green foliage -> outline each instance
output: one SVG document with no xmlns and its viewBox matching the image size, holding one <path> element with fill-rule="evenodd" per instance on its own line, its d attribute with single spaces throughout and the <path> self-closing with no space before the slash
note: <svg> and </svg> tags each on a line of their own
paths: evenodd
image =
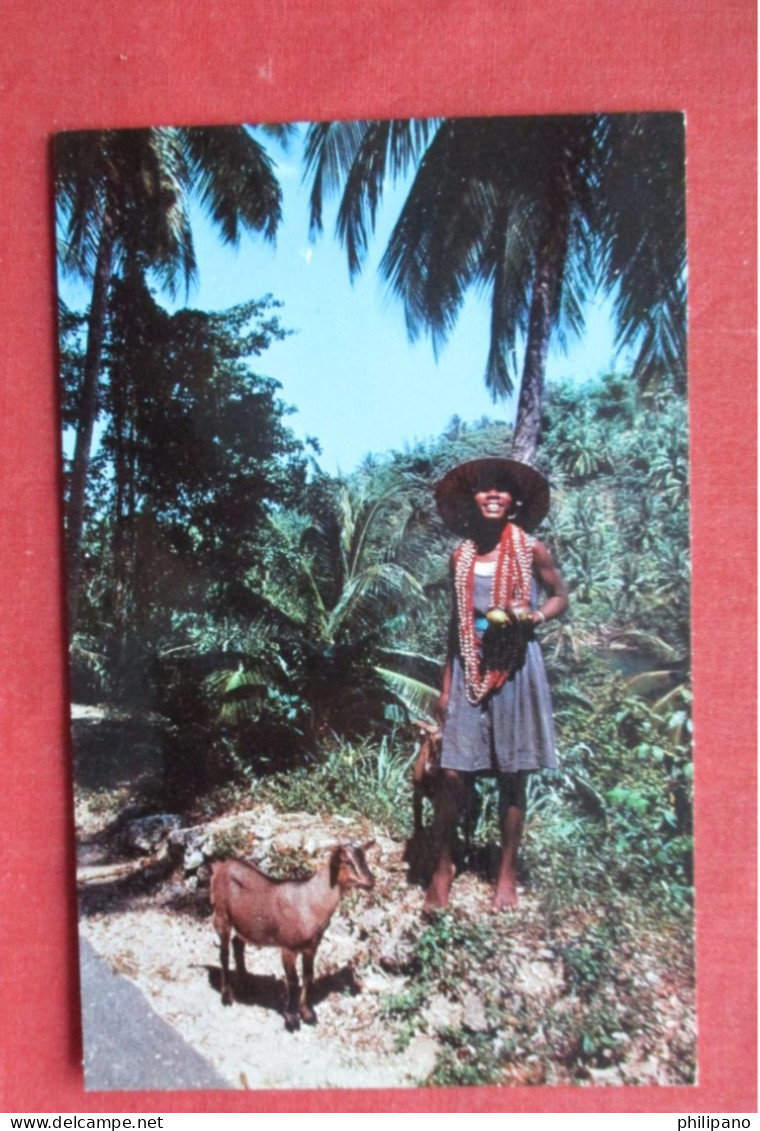
<svg viewBox="0 0 760 1131">
<path fill-rule="evenodd" d="M 485 921 L 476 921 L 448 912 L 436 916 L 420 933 L 416 953 L 420 968 L 420 975 L 423 980 L 436 981 L 438 985 L 453 992 L 463 983 L 468 982 L 479 960 L 486 962 L 496 957 L 499 949 L 499 941 L 492 927 Z"/>
<path fill-rule="evenodd" d="M 326 743 L 319 757 L 306 766 L 299 766 L 286 773 L 273 773 L 255 784 L 256 796 L 272 802 L 286 810 L 307 812 L 317 814 L 334 812 L 362 816 L 380 824 L 396 835 L 403 836 L 411 833 L 411 763 L 414 756 L 412 742 L 405 741 L 401 732 L 395 732 L 376 743 L 367 740 L 358 744 L 342 741 L 335 737 Z"/>
<path fill-rule="evenodd" d="M 381 1004 L 382 1013 L 395 1025 L 397 1049 L 403 1050 L 421 1026 L 421 1013 L 433 997 L 441 995 L 453 1002 L 463 1002 L 468 993 L 481 989 L 477 973 L 498 963 L 504 985 L 508 984 L 512 965 L 496 932 L 488 922 L 447 912 L 438 915 L 421 928 L 415 949 L 414 974 L 406 989 L 386 997 Z M 475 1033 L 459 1028 L 445 1028 L 435 1034 L 442 1045 L 430 1083 L 440 1085 L 499 1083 L 503 1068 L 491 1034 Z M 494 1020 L 499 1016 L 498 1004 L 494 1001 L 490 1007 Z"/>
<path fill-rule="evenodd" d="M 230 721 L 278 716 L 299 736 L 306 754 L 323 745 L 331 734 L 360 741 L 368 733 L 378 739 L 438 694 L 421 676 L 438 681 L 438 664 L 414 652 L 395 648 L 392 635 L 405 617 L 405 607 L 423 599 L 423 590 L 413 573 L 398 559 L 396 548 L 402 541 L 410 507 L 381 481 L 370 489 L 361 476 L 350 483 L 316 475 L 302 491 L 299 506 L 271 514 L 254 564 L 243 577 L 248 613 L 256 618 L 253 632 L 247 633 L 247 653 L 231 654 L 236 666 L 223 666 L 207 683 L 207 689 L 217 696 L 222 717 Z"/>
<path fill-rule="evenodd" d="M 441 1086 L 483 1086 L 503 1083 L 504 1063 L 497 1050 L 491 1034 L 464 1033 L 459 1029 L 452 1029 L 441 1032 L 442 1049 L 438 1054 L 435 1068 L 429 1080 L 430 1085 Z"/>
<path fill-rule="evenodd" d="M 417 1032 L 420 1013 L 427 1001 L 428 986 L 421 982 L 413 982 L 405 989 L 396 993 L 386 995 L 380 1002 L 380 1014 L 392 1023 L 394 1030 L 396 1052 L 403 1052 Z"/>
<path fill-rule="evenodd" d="M 622 682 L 605 682 L 595 686 L 593 707 L 574 704 L 556 712 L 562 761 L 559 774 L 536 777 L 530 782 L 529 815 L 531 834 L 526 841 L 526 863 L 534 880 L 543 887 L 550 905 L 562 890 L 578 890 L 580 901 L 609 900 L 616 891 L 630 893 L 653 906 L 679 913 L 690 910 L 692 872 L 691 849 L 692 776 L 690 748 L 672 740 L 680 720 L 658 716 L 646 703 L 628 694 Z"/>
<path fill-rule="evenodd" d="M 239 823 L 215 832 L 213 843 L 213 854 L 219 858 L 242 857 L 250 847 L 248 836 L 244 828 Z"/>
<path fill-rule="evenodd" d="M 172 316 L 159 308 L 139 278 L 114 284 L 117 305 L 107 343 L 106 380 L 102 386 L 104 428 L 93 471 L 85 537 L 79 624 L 82 637 L 94 642 L 112 688 L 123 695 L 148 695 L 147 674 L 161 655 L 188 648 L 190 635 L 199 638 L 214 623 L 240 611 L 240 577 L 257 563 L 260 533 L 272 508 L 288 503 L 306 480 L 304 451 L 285 423 L 287 409 L 277 395 L 278 383 L 253 373 L 249 362 L 283 334 L 269 300 L 253 302 L 218 315 L 183 310 Z"/>
</svg>

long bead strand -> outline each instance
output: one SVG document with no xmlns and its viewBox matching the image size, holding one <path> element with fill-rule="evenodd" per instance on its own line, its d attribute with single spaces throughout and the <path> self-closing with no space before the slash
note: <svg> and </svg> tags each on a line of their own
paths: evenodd
<svg viewBox="0 0 760 1131">
<path fill-rule="evenodd" d="M 474 570 L 478 546 L 471 540 L 466 540 L 457 550 L 455 564 L 455 588 L 458 618 L 460 651 L 464 668 L 467 699 L 475 706 L 492 691 L 503 685 L 512 673 L 508 670 L 489 670 L 482 673 L 474 613 Z M 529 601 L 532 572 L 533 541 L 518 525 L 507 523 L 500 539 L 496 569 L 493 576 L 490 595 L 491 606 L 503 609 L 515 604 L 527 605 Z"/>
</svg>

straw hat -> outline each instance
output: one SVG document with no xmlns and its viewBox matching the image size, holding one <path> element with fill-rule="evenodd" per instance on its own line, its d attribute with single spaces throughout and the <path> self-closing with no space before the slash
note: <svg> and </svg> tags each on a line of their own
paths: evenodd
<svg viewBox="0 0 760 1131">
<path fill-rule="evenodd" d="M 470 537 L 475 516 L 473 496 L 477 490 L 505 484 L 513 495 L 516 506 L 513 521 L 530 532 L 548 514 L 550 493 L 548 480 L 532 466 L 521 461 L 500 457 L 487 457 L 468 461 L 455 466 L 435 486 L 435 499 L 440 516 L 449 529 L 463 537 Z"/>
</svg>

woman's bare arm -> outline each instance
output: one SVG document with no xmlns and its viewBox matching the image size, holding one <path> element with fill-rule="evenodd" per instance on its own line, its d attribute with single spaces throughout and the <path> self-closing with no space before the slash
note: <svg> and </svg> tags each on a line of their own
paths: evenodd
<svg viewBox="0 0 760 1131">
<path fill-rule="evenodd" d="M 534 573 L 547 598 L 540 609 L 533 612 L 532 617 L 534 625 L 539 624 L 559 616 L 568 608 L 569 601 L 564 583 L 550 552 L 541 542 L 535 541 L 533 549 L 533 565 Z"/>
</svg>

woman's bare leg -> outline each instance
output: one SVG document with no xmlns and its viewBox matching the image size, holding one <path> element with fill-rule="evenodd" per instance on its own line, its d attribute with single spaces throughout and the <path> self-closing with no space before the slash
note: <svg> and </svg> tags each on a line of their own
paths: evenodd
<svg viewBox="0 0 760 1131">
<path fill-rule="evenodd" d="M 500 865 L 494 897 L 492 903 L 492 910 L 497 911 L 516 908 L 518 902 L 516 869 L 519 848 L 524 824 L 526 805 L 526 776 L 524 772 L 500 775 L 499 779 L 500 801 L 499 805 L 502 847 Z"/>
<path fill-rule="evenodd" d="M 425 898 L 424 911 L 441 910 L 447 907 L 451 885 L 455 872 L 453 857 L 456 829 L 466 801 L 466 786 L 460 774 L 451 770 L 441 770 L 437 785 L 434 801 L 434 815 L 432 834 L 435 856 L 435 870 Z"/>
</svg>

